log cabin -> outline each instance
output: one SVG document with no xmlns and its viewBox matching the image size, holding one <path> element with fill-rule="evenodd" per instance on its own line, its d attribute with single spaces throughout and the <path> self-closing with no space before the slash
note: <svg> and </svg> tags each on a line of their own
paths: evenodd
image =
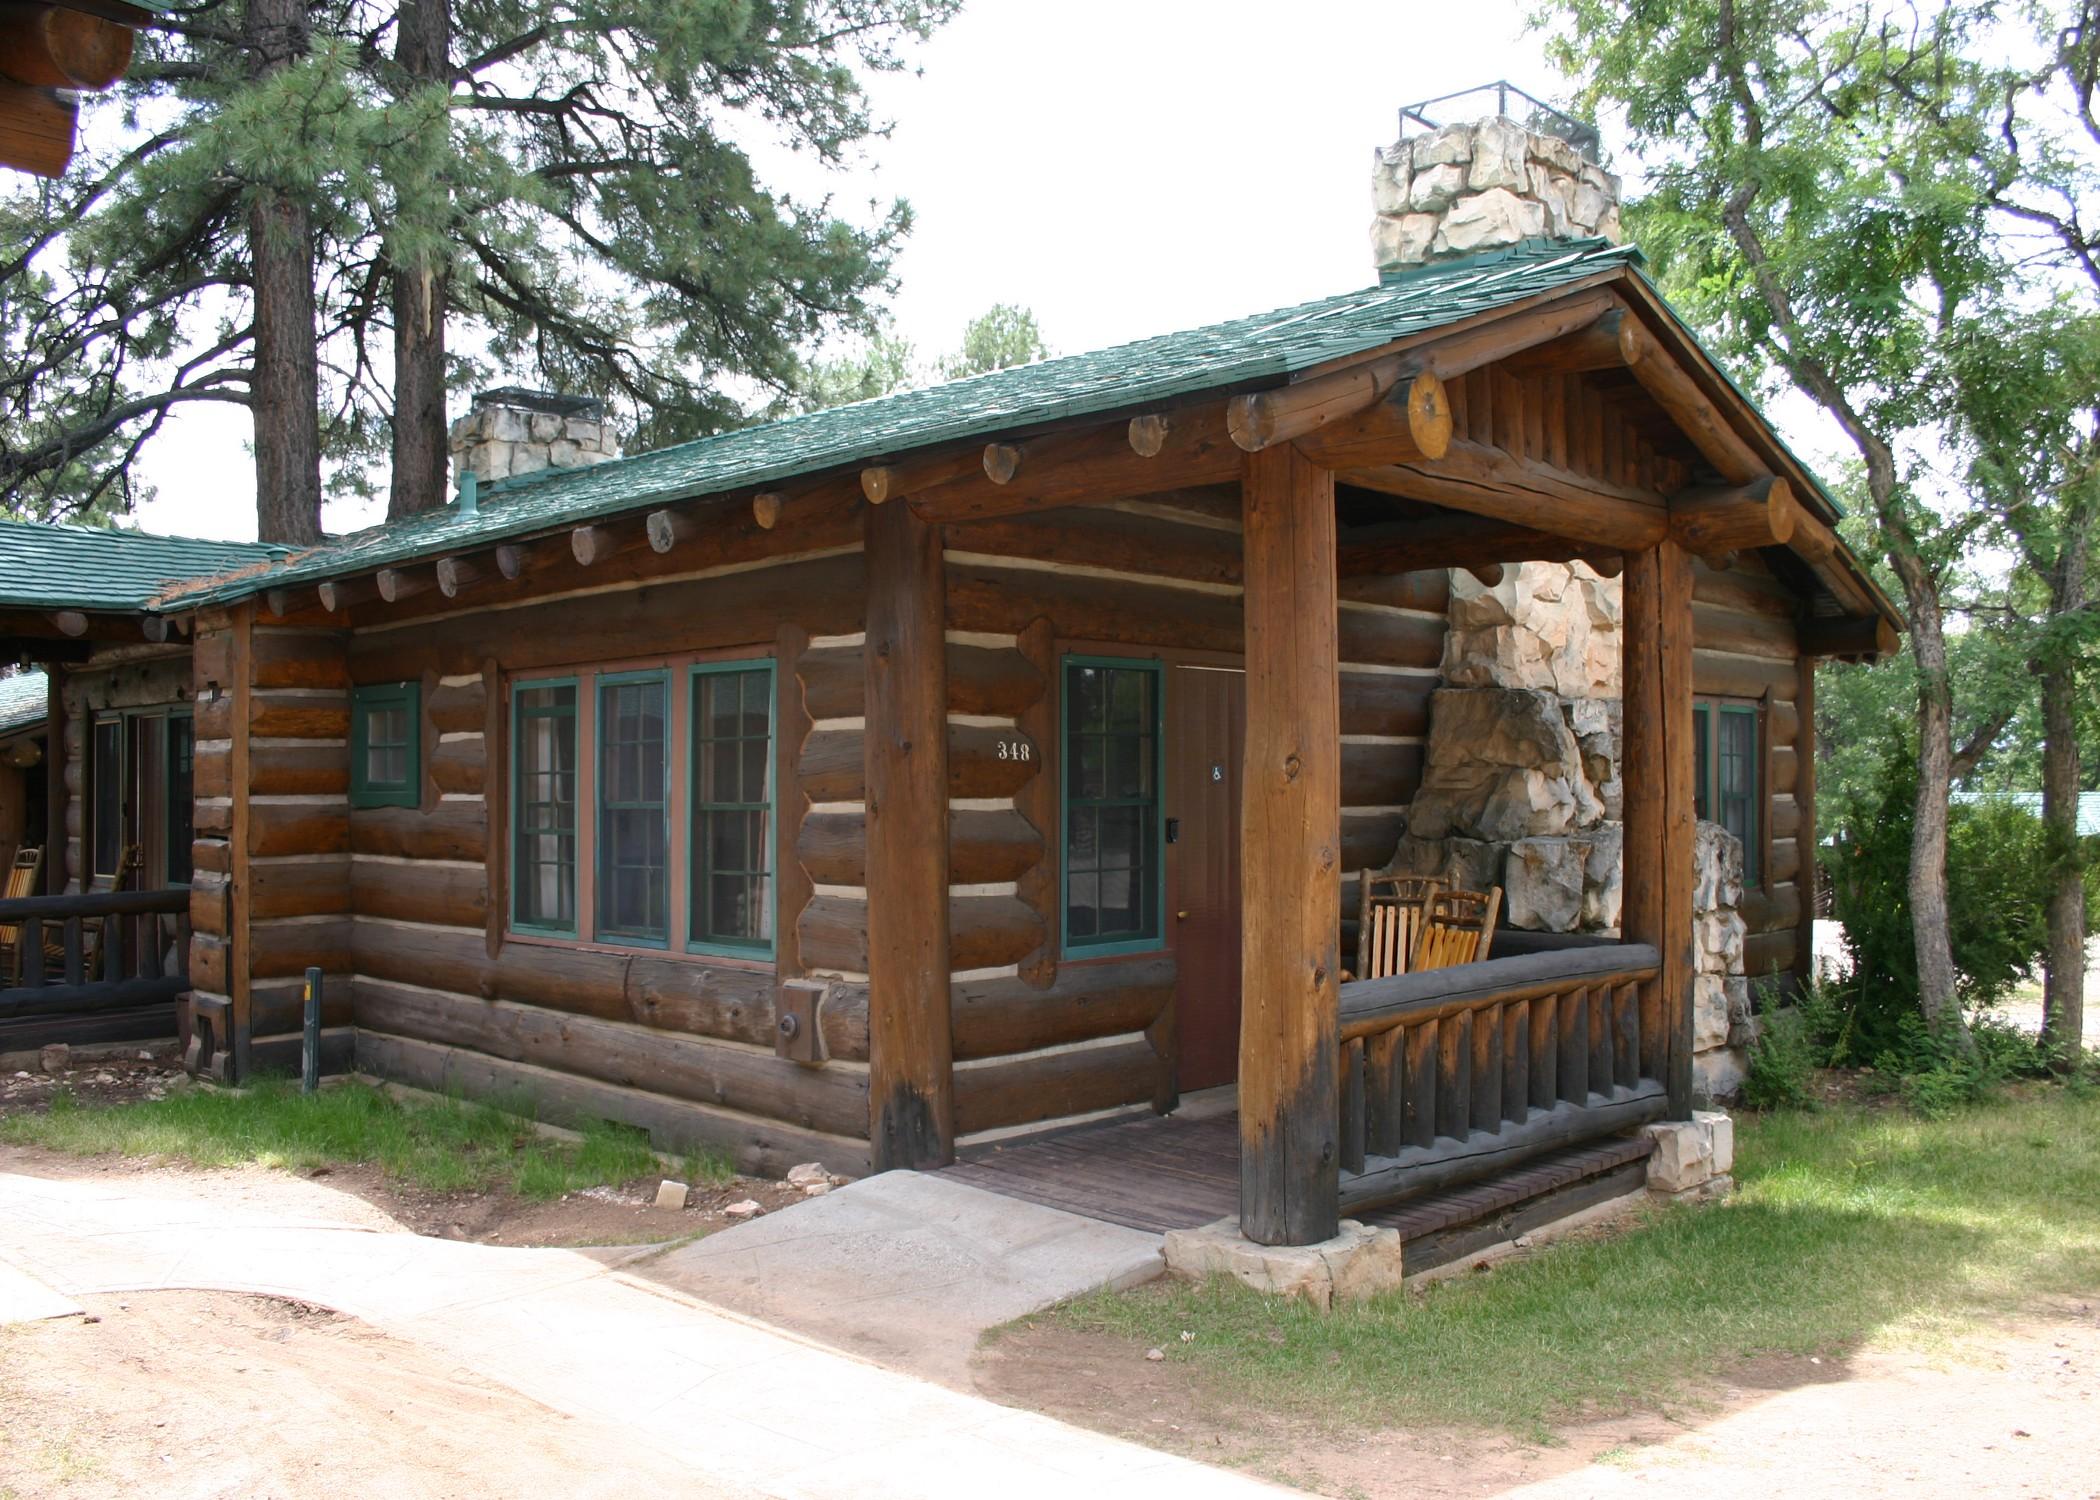
<svg viewBox="0 0 2100 1500">
<path fill-rule="evenodd" d="M 1701 997 L 1808 971 L 1814 836 L 1813 664 L 1892 651 L 1903 621 L 1838 535 L 1839 509 L 1668 305 L 1617 233 L 1616 183 L 1567 139 L 1498 117 L 1405 138 L 1376 160 L 1376 284 L 1302 306 L 889 396 L 621 458 L 592 403 L 514 390 L 487 393 L 454 429 L 459 494 L 440 509 L 293 554 L 252 548 L 163 581 L 146 600 L 37 597 L 17 613 L 80 625 L 54 663 L 53 719 L 91 809 L 54 802 L 71 887 L 98 876 L 100 725 L 120 701 L 87 683 L 142 656 L 141 628 L 186 668 L 193 837 L 187 866 L 191 1066 L 230 1081 L 293 1065 L 306 972 L 320 970 L 325 1066 L 473 1096 L 530 1097 L 547 1119 L 608 1118 L 769 1171 L 812 1158 L 849 1173 L 1075 1160 L 1101 1127 L 1228 1091 L 1217 1155 L 1244 1234 L 1267 1245 L 1317 1243 L 1352 1216 L 1482 1182 L 1517 1182 L 1511 1202 L 1628 1165 L 1615 1143 L 1724 1089 L 1698 1057 L 1724 1051 L 1734 1020 Z M 1359 870 L 1415 869 L 1508 886 L 1505 929 L 1486 961 L 1380 979 L 1348 972 Z M 1521 1170 L 1601 1141 L 1609 1151 L 1527 1180 Z M 16 654 L 63 643 L 40 622 Z"/>
</svg>

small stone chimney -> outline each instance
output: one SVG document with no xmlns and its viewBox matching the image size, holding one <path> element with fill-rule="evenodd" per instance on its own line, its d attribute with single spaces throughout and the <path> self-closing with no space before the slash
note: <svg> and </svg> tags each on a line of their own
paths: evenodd
<svg viewBox="0 0 2100 1500">
<path fill-rule="evenodd" d="M 586 467 L 618 456 L 616 440 L 605 419 L 603 403 L 595 398 L 566 396 L 509 386 L 478 393 L 468 413 L 450 426 L 449 444 L 457 482 L 470 473 L 481 484 L 544 470 Z"/>
<path fill-rule="evenodd" d="M 1618 179 L 1597 165 L 1598 132 L 1503 82 L 1401 109 L 1401 139 L 1375 153 L 1372 247 L 1381 274 L 1537 239 L 1621 238 Z M 1447 119 L 1470 119 L 1471 123 L 1440 123 Z"/>
</svg>

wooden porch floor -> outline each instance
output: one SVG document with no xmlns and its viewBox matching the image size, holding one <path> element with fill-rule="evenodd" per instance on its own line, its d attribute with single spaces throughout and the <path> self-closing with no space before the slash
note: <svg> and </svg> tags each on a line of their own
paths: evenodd
<svg viewBox="0 0 2100 1500">
<path fill-rule="evenodd" d="M 945 1174 L 984 1190 L 1155 1233 L 1204 1224 L 1238 1212 L 1238 1125 L 1230 1110 L 1106 1121 L 1043 1138 L 981 1148 L 975 1155 L 944 1169 Z M 1525 1206 L 1536 1204 L 1544 1222 L 1638 1186 L 1653 1143 L 1644 1138 L 1614 1138 L 1550 1153 L 1491 1180 L 1424 1196 L 1362 1217 L 1367 1223 L 1399 1229 L 1404 1241 L 1443 1239 L 1464 1226 L 1487 1221 L 1524 1233 Z"/>
</svg>

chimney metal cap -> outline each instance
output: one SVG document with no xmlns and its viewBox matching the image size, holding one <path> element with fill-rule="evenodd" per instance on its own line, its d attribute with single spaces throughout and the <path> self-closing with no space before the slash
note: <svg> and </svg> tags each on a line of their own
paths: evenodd
<svg viewBox="0 0 2100 1500">
<path fill-rule="evenodd" d="M 1568 142 L 1586 161 L 1600 165 L 1601 138 L 1595 125 L 1574 118 L 1503 79 L 1403 106 L 1399 109 L 1399 136 L 1405 140 L 1411 132 L 1428 132 L 1492 116 L 1508 118 L 1534 134 L 1552 136 Z"/>
<path fill-rule="evenodd" d="M 594 397 L 535 390 L 519 386 L 506 386 L 481 391 L 475 396 L 473 405 L 477 408 L 493 405 L 566 417 L 578 417 L 595 420 L 603 417 L 604 401 Z"/>
</svg>

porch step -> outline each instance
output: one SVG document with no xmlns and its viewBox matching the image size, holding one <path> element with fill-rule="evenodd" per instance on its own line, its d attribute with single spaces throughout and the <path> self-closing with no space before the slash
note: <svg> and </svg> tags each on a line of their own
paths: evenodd
<svg viewBox="0 0 2100 1500">
<path fill-rule="evenodd" d="M 1171 1116 L 1112 1121 L 984 1149 L 939 1174 L 988 1191 L 1152 1233 L 1197 1226 L 1236 1213 L 1239 1198 L 1237 1119 L 1225 1114 L 1199 1119 Z M 1405 1242 L 1409 1270 L 1427 1269 L 1643 1186 L 1651 1140 L 1618 1137 L 1552 1152 L 1494 1179 L 1441 1192 L 1358 1216 L 1367 1223 L 1398 1228 Z"/>
</svg>

